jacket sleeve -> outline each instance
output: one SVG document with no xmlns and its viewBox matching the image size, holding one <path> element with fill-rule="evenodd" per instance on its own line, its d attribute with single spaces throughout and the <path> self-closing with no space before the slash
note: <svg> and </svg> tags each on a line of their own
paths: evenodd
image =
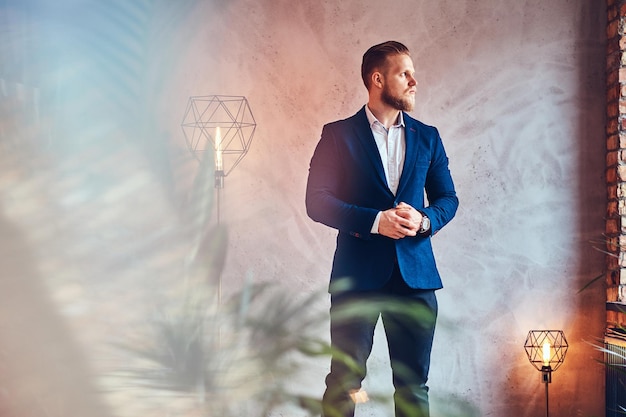
<svg viewBox="0 0 626 417">
<path fill-rule="evenodd" d="M 431 164 L 427 174 L 425 185 L 425 189 L 428 202 L 428 206 L 422 210 L 429 218 L 431 222 L 431 233 L 435 234 L 450 221 L 455 215 L 459 204 L 451 174 L 449 168 L 449 162 L 441 139 L 438 132 L 436 132 Z"/>
<path fill-rule="evenodd" d="M 350 192 L 350 186 L 346 170 L 351 169 L 352 164 L 349 146 L 336 130 L 331 124 L 323 127 L 321 138 L 315 150 L 310 163 L 306 192 L 306 205 L 307 213 L 311 219 L 358 238 L 371 239 L 371 228 L 379 210 L 349 203 L 347 196 Z"/>
</svg>

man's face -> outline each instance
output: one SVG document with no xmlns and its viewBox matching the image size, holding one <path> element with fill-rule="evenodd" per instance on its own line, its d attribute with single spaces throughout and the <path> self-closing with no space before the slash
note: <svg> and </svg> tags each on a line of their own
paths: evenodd
<svg viewBox="0 0 626 417">
<path fill-rule="evenodd" d="M 400 111 L 413 111 L 415 103 L 415 97 L 417 82 L 414 77 L 415 72 L 413 62 L 409 55 L 402 54 L 387 57 L 387 64 L 383 74 L 384 82 L 381 94 L 381 99 L 388 105 Z"/>
</svg>

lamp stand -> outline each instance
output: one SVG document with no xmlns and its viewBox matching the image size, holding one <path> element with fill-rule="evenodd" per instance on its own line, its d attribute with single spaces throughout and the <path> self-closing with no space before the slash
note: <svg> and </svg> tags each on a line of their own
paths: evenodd
<svg viewBox="0 0 626 417">
<path fill-rule="evenodd" d="M 225 175 L 223 170 L 215 170 L 215 187 L 217 191 L 216 211 L 217 213 L 217 223 L 219 226 L 220 222 L 220 197 L 221 191 L 224 187 L 224 179 Z"/>
<path fill-rule="evenodd" d="M 223 169 L 216 169 L 214 174 L 216 194 L 216 222 L 218 226 L 220 223 L 220 219 L 221 193 L 224 186 L 224 179 L 225 175 Z M 217 296 L 218 298 L 218 309 L 221 309 L 222 303 L 222 277 L 219 273 L 218 280 Z M 218 346 L 221 348 L 222 341 L 221 336 L 221 325 L 218 325 L 218 332 L 217 336 L 218 340 Z"/>
<path fill-rule="evenodd" d="M 225 175 L 223 170 L 217 170 L 216 168 L 214 178 L 215 176 L 216 201 L 216 215 L 217 217 L 216 219 L 218 226 L 220 223 L 221 190 L 224 188 L 224 179 Z M 222 291 L 222 278 L 220 274 L 218 281 L 218 305 L 221 305 Z"/>
<path fill-rule="evenodd" d="M 545 365 L 541 367 L 542 377 L 542 382 L 543 380 L 545 386 L 546 402 L 546 417 L 549 417 L 549 392 L 548 388 L 550 383 L 551 383 L 551 379 L 552 369 L 550 365 Z"/>
</svg>

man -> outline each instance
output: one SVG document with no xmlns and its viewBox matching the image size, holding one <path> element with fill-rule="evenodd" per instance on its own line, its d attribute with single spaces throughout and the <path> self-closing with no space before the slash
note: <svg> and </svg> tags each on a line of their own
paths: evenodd
<svg viewBox="0 0 626 417">
<path fill-rule="evenodd" d="M 429 417 L 427 381 L 437 308 L 435 293 L 442 285 L 431 247 L 431 237 L 455 216 L 458 201 L 448 166 L 448 159 L 437 130 L 412 118 L 406 112 L 413 111 L 417 82 L 414 77 L 414 66 L 408 49 L 399 42 L 389 41 L 370 48 L 363 56 L 361 73 L 369 96 L 368 103 L 353 117 L 325 125 L 311 161 L 306 194 L 307 213 L 312 219 L 339 230 L 329 289 L 331 296 L 330 320 L 333 355 L 323 400 L 324 417 L 354 416 L 355 399 L 366 374 L 365 367 L 372 348 L 374 330 L 379 317 L 383 319 L 392 367 L 396 417 Z M 429 201 L 425 205 L 424 191 Z"/>
</svg>

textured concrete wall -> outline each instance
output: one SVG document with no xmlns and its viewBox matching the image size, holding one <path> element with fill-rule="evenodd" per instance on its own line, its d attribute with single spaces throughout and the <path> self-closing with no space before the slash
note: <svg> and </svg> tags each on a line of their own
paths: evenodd
<svg viewBox="0 0 626 417">
<path fill-rule="evenodd" d="M 604 45 L 605 5 L 599 1 L 466 0 L 369 2 L 265 1 L 242 0 L 201 6 L 195 16 L 204 23 L 197 31 L 179 35 L 187 41 L 163 109 L 170 117 L 171 136 L 178 136 L 179 115 L 189 95 L 218 94 L 246 95 L 259 125 L 249 155 L 227 180 L 222 202 L 232 239 L 225 279 L 235 287 L 249 270 L 257 280 L 279 282 L 296 292 L 320 290 L 326 285 L 334 243 L 334 232 L 306 218 L 303 201 L 308 162 L 324 123 L 353 114 L 365 103 L 366 93 L 359 76 L 360 58 L 369 45 L 390 39 L 403 41 L 413 52 L 419 84 L 415 117 L 439 127 L 449 154 L 461 204 L 457 218 L 433 240 L 445 287 L 439 294 L 441 315 L 434 349 L 431 382 L 434 409 L 444 410 L 451 400 L 465 402 L 481 416 L 531 416 L 543 413 L 544 393 L 539 374 L 528 362 L 522 346 L 530 329 L 563 329 L 570 343 L 567 360 L 550 385 L 553 416 L 603 416 L 603 368 L 595 360 L 602 358 L 592 345 L 602 334 L 604 319 L 604 294 L 600 285 L 578 294 L 578 290 L 603 270 L 603 256 L 593 250 L 591 241 L 602 237 L 604 206 Z M 384 393 L 392 392 L 383 338 L 379 333 L 371 361 L 367 389 Z M 311 369 L 312 392 L 321 394 L 326 363 Z M 378 415 L 363 405 L 360 415 Z"/>
</svg>

